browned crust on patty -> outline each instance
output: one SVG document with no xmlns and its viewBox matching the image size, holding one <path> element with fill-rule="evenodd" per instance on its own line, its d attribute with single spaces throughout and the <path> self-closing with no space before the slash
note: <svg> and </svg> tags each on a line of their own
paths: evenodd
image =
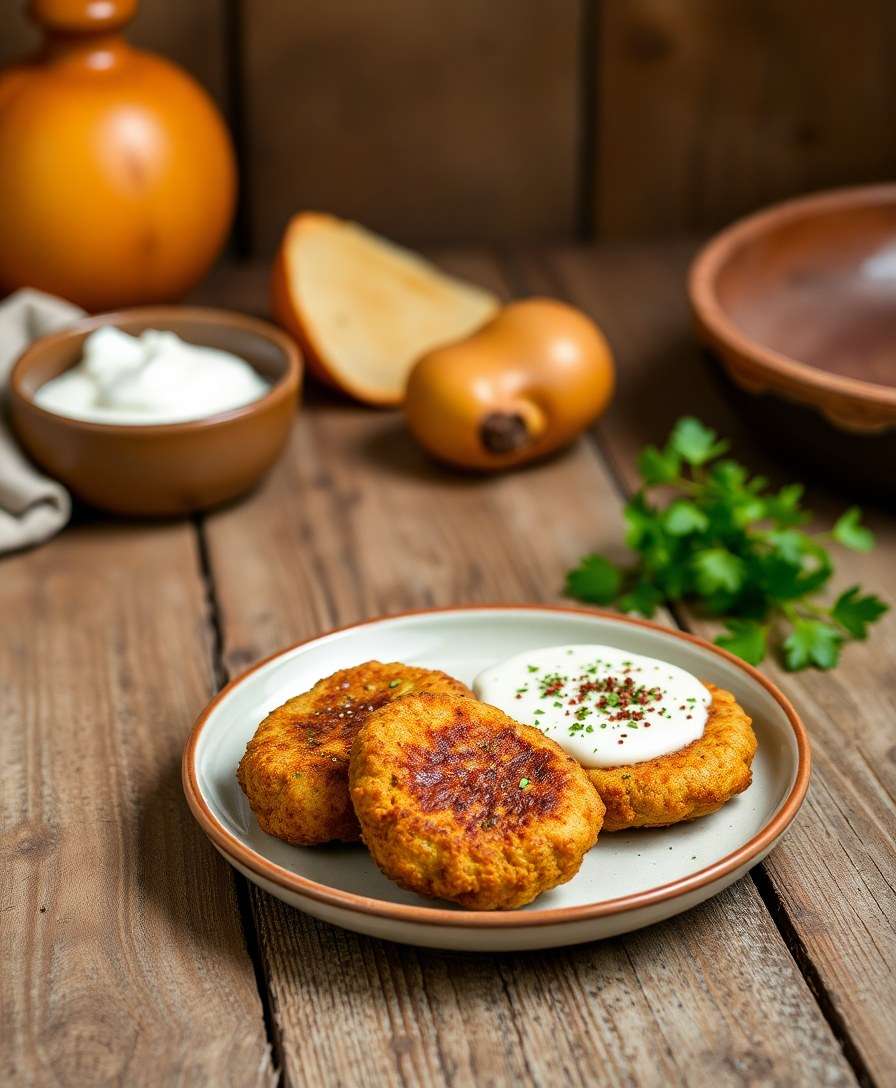
<svg viewBox="0 0 896 1088">
<path fill-rule="evenodd" d="M 315 684 L 311 690 L 288 701 L 265 718 L 248 745 L 237 772 L 238 780 L 263 831 L 296 845 L 312 845 L 334 840 L 357 841 L 361 834 L 348 792 L 348 761 L 353 737 L 377 708 L 413 691 L 445 692 L 472 697 L 468 687 L 443 672 L 393 663 L 369 662 L 337 672 Z"/>
<path fill-rule="evenodd" d="M 510 909 L 526 904 L 542 892 L 572 878 L 579 869 L 583 855 L 595 844 L 604 809 L 581 767 L 539 730 L 517 723 L 498 709 L 472 699 L 418 693 L 392 703 L 373 713 L 354 739 L 350 768 L 351 795 L 367 845 L 380 868 L 400 885 L 423 895 L 451 900 L 474 910 Z"/>
<path fill-rule="evenodd" d="M 752 779 L 751 764 L 758 745 L 750 719 L 729 692 L 707 683 L 712 699 L 703 736 L 680 750 L 652 760 L 617 767 L 588 769 L 587 774 L 606 806 L 604 830 L 612 831 L 638 827 L 660 827 L 705 816 L 717 810 L 735 795 L 747 789 Z"/>
</svg>

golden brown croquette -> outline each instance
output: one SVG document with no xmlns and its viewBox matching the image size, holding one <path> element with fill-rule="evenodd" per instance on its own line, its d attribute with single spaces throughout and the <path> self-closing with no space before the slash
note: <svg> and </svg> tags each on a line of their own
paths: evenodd
<svg viewBox="0 0 896 1088">
<path fill-rule="evenodd" d="M 402 886 L 423 895 L 451 900 L 474 910 L 508 909 L 522 906 L 546 890 L 571 879 L 579 869 L 583 855 L 594 845 L 601 826 L 603 806 L 580 766 L 539 730 L 518 723 L 493 706 L 454 695 L 421 693 L 395 700 L 372 714 L 354 739 L 350 768 L 351 795 L 367 846 L 383 872 Z"/>
<path fill-rule="evenodd" d="M 712 699 L 703 736 L 678 751 L 643 762 L 613 767 L 588 769 L 587 774 L 606 806 L 604 830 L 613 831 L 636 827 L 659 827 L 699 818 L 717 810 L 735 795 L 746 790 L 752 781 L 751 764 L 758 745 L 750 719 L 729 692 L 707 683 Z"/>
<path fill-rule="evenodd" d="M 315 684 L 311 690 L 289 700 L 266 717 L 250 741 L 238 769 L 237 777 L 262 830 L 295 845 L 311 845 L 335 840 L 356 841 L 361 835 L 348 793 L 348 760 L 353 737 L 374 711 L 409 692 L 426 691 L 472 696 L 467 687 L 443 672 L 393 663 L 369 662 L 337 672 Z"/>
</svg>

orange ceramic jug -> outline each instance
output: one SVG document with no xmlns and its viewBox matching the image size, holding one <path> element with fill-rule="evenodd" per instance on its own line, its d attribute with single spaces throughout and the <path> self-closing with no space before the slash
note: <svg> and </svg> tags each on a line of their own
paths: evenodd
<svg viewBox="0 0 896 1088">
<path fill-rule="evenodd" d="M 118 32 L 135 14 L 137 0 L 30 0 L 30 14 L 45 30 L 44 46 L 35 58 L 0 72 L 0 290 L 32 286 L 62 296 L 92 311 L 181 298 L 206 272 L 226 238 L 233 215 L 236 186 L 235 158 L 227 130 L 210 97 L 191 77 L 162 58 L 130 47 Z"/>
</svg>

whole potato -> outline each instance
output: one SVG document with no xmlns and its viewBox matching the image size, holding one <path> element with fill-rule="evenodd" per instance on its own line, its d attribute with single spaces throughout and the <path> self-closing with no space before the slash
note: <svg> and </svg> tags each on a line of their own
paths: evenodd
<svg viewBox="0 0 896 1088">
<path fill-rule="evenodd" d="M 468 337 L 429 351 L 418 360 L 409 377 L 404 406 L 410 430 L 434 457 L 457 466 L 481 470 L 502 470 L 542 457 L 570 443 L 605 409 L 614 389 L 614 367 L 610 347 L 595 323 L 575 308 L 554 300 L 538 298 L 512 303 Z"/>
</svg>

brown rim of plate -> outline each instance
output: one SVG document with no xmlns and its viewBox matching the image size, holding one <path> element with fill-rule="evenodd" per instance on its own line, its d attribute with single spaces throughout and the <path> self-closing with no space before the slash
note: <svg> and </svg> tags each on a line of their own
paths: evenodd
<svg viewBox="0 0 896 1088">
<path fill-rule="evenodd" d="M 10 375 L 10 389 L 22 400 L 27 401 L 31 409 L 63 426 L 122 435 L 165 435 L 214 426 L 250 414 L 298 387 L 302 376 L 302 361 L 298 347 L 291 337 L 269 322 L 234 311 L 209 307 L 175 306 L 140 306 L 86 316 L 61 329 L 38 338 L 26 347 L 15 363 Z M 193 321 L 210 326 L 238 328 L 253 333 L 277 346 L 283 354 L 286 364 L 284 374 L 270 385 L 270 389 L 262 396 L 235 409 L 172 423 L 150 424 L 121 424 L 90 421 L 51 412 L 39 405 L 21 384 L 32 355 L 44 352 L 48 344 L 60 342 L 80 333 L 87 333 L 103 326 L 144 317 L 154 325 L 164 330 L 170 328 L 171 322 Z"/>
<path fill-rule="evenodd" d="M 744 334 L 728 317 L 717 300 L 715 285 L 720 268 L 745 242 L 765 234 L 770 227 L 805 217 L 806 213 L 872 206 L 882 203 L 896 203 L 896 184 L 881 184 L 832 190 L 786 201 L 741 219 L 717 234 L 702 248 L 692 262 L 688 276 L 688 291 L 693 309 L 698 321 L 717 344 L 727 345 L 772 373 L 779 373 L 819 391 L 873 401 L 878 405 L 896 410 L 896 389 L 883 385 L 822 370 L 766 346 Z"/>
<path fill-rule="evenodd" d="M 583 921 L 651 906 L 698 890 L 735 871 L 771 846 L 791 823 L 806 795 L 812 762 L 806 729 L 786 696 L 758 670 L 727 651 L 695 635 L 645 620 L 601 610 L 558 605 L 489 604 L 453 606 L 405 611 L 339 627 L 298 642 L 264 658 L 229 682 L 208 704 L 194 724 L 182 758 L 182 784 L 191 811 L 214 845 L 228 858 L 286 890 L 333 907 L 402 922 L 428 925 L 478 928 L 527 927 Z M 698 872 L 642 892 L 583 906 L 526 911 L 463 911 L 399 904 L 332 888 L 293 873 L 265 859 L 221 826 L 203 798 L 196 778 L 195 751 L 204 726 L 215 707 L 247 677 L 278 657 L 324 637 L 394 619 L 426 615 L 486 611 L 537 611 L 598 617 L 633 626 L 644 627 L 695 645 L 733 663 L 768 691 L 784 712 L 796 737 L 798 758 L 796 775 L 787 797 L 767 825 L 742 846 Z"/>
</svg>

